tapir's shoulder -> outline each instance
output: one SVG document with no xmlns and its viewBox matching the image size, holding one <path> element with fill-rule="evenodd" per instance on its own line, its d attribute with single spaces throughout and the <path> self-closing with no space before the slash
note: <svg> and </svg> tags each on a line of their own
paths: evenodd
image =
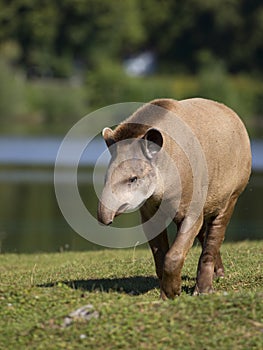
<svg viewBox="0 0 263 350">
<path fill-rule="evenodd" d="M 145 104 L 137 110 L 128 118 L 124 122 L 120 123 L 114 131 L 114 140 L 119 141 L 131 138 L 137 138 L 143 136 L 148 129 L 155 126 L 163 117 L 168 111 L 175 111 L 178 105 L 178 101 L 171 99 L 165 98 L 153 100 Z"/>
</svg>

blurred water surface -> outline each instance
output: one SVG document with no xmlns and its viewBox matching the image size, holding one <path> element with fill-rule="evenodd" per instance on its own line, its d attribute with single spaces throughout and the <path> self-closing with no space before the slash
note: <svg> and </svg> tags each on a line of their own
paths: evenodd
<svg viewBox="0 0 263 350">
<path fill-rule="evenodd" d="M 45 252 L 71 250 L 99 249 L 100 248 L 82 238 L 70 228 L 64 219 L 58 207 L 54 192 L 53 177 L 53 171 L 57 153 L 61 143 L 62 139 L 58 138 L 0 138 L 0 193 L 1 197 L 0 212 L 0 252 L 32 252 L 41 251 Z M 252 144 L 253 162 L 253 173 L 246 189 L 239 200 L 227 232 L 226 240 L 235 241 L 249 239 L 263 239 L 263 217 L 262 213 L 263 205 L 263 141 L 254 140 Z M 84 202 L 91 213 L 96 216 L 97 199 L 92 182 L 94 164 L 99 156 L 107 149 L 101 140 L 94 139 L 83 153 L 80 162 L 78 175 L 79 185 L 79 191 Z M 138 213 L 124 215 L 118 219 L 117 225 L 130 226 L 139 222 Z M 100 175 L 97 181 L 103 183 L 104 170 L 102 167 Z M 108 160 L 108 153 L 106 151 L 101 161 L 104 165 Z M 76 145 L 77 140 L 71 144 L 73 150 Z M 70 164 L 65 164 L 65 168 Z"/>
</svg>

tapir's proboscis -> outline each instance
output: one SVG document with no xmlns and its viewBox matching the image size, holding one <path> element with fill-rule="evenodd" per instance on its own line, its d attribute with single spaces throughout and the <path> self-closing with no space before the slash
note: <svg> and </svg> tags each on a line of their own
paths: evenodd
<svg viewBox="0 0 263 350">
<path fill-rule="evenodd" d="M 103 129 L 103 136 L 111 154 L 111 160 L 107 170 L 104 186 L 98 206 L 98 221 L 105 225 L 110 225 L 116 216 L 127 211 L 139 208 L 144 232 L 148 240 L 154 258 L 157 275 L 160 281 L 161 295 L 162 299 L 173 298 L 181 293 L 181 271 L 188 252 L 197 237 L 202 245 L 202 250 L 197 269 L 197 275 L 194 294 L 213 292 L 213 278 L 224 277 L 224 269 L 220 253 L 220 248 L 225 236 L 225 232 L 238 198 L 247 185 L 251 171 L 251 154 L 249 137 L 242 121 L 233 110 L 218 102 L 200 98 L 193 98 L 179 101 L 171 99 L 158 99 L 145 104 L 136 111 L 113 130 L 109 128 Z M 168 219 L 173 220 L 177 227 L 177 235 L 170 245 L 167 237 L 166 224 Z"/>
</svg>

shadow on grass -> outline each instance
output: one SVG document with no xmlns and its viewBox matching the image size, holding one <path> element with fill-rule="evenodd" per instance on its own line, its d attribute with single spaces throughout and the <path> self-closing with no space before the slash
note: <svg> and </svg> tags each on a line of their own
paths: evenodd
<svg viewBox="0 0 263 350">
<path fill-rule="evenodd" d="M 94 279 L 82 280 L 62 281 L 54 282 L 38 285 L 38 287 L 44 287 L 49 288 L 54 287 L 60 284 L 65 285 L 73 289 L 87 291 L 91 292 L 95 291 L 106 292 L 114 292 L 125 293 L 131 295 L 138 295 L 146 293 L 151 290 L 159 288 L 159 282 L 158 278 L 150 276 L 131 276 L 133 277 L 117 278 L 108 278 Z M 193 287 L 186 286 L 182 286 L 182 291 L 188 294 L 192 294 L 193 290 Z M 191 278 L 187 276 L 182 276 L 182 281 L 191 281 L 196 279 Z"/>
</svg>

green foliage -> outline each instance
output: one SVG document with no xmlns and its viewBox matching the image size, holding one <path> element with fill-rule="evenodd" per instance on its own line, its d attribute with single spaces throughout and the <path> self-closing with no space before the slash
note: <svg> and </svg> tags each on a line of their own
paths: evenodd
<svg viewBox="0 0 263 350">
<path fill-rule="evenodd" d="M 25 81 L 22 76 L 22 75 L 16 72 L 16 73 L 7 65 L 5 61 L 0 60 L 0 120 L 3 128 L 9 123 L 11 123 L 13 119 L 18 113 L 21 114 L 25 113 L 24 96 L 24 89 Z"/>
<path fill-rule="evenodd" d="M 75 122 L 88 113 L 98 108 L 116 103 L 129 102 L 146 102 L 155 98 L 166 97 L 181 99 L 197 96 L 209 98 L 222 102 L 231 107 L 245 120 L 251 135 L 258 135 L 256 116 L 262 114 L 262 106 L 261 102 L 263 87 L 262 83 L 245 75 L 229 76 L 222 62 L 210 58 L 202 62 L 199 73 L 196 77 L 188 75 L 165 75 L 142 77 L 131 77 L 126 75 L 121 65 L 110 61 L 101 59 L 96 68 L 88 73 L 84 85 L 60 79 L 41 79 L 28 81 L 18 72 L 2 61 L 0 65 L 0 107 L 1 131 L 7 133 L 65 133 Z"/>
<path fill-rule="evenodd" d="M 193 248 L 188 256 L 183 272 L 183 291 L 181 296 L 172 301 L 163 302 L 159 298 L 159 286 L 155 275 L 152 257 L 149 249 L 107 250 L 92 252 L 18 255 L 12 254 L 0 255 L 1 283 L 1 292 L 0 305 L 1 315 L 0 324 L 1 328 L 0 347 L 4 349 L 83 349 L 198 349 L 262 349 L 262 276 L 261 271 L 262 241 L 233 244 L 223 244 L 222 253 L 226 269 L 226 278 L 214 282 L 217 293 L 195 297 L 190 295 L 195 282 L 196 266 L 200 252 L 199 247 Z M 64 320 L 71 312 L 87 304 L 92 304 L 99 317 L 88 321 L 76 317 L 68 327 L 63 326 Z"/>
<path fill-rule="evenodd" d="M 2 30 L 0 36 L 0 45 L 14 38 L 21 49 L 21 53 L 17 60 L 24 66 L 29 74 L 37 74 L 46 76 L 51 74 L 57 77 L 67 77 L 71 75 L 79 61 L 91 66 L 96 63 L 98 56 L 105 56 L 115 58 L 124 50 L 129 51 L 137 48 L 144 38 L 144 29 L 141 22 L 139 9 L 136 1 L 130 0 L 122 2 L 101 0 L 77 1 L 73 0 L 46 2 L 42 2 L 29 0 L 25 2 L 14 0 L 7 3 L 0 2 L 0 26 Z"/>
<path fill-rule="evenodd" d="M 164 97 L 168 98 L 181 99 L 198 96 L 215 100 L 221 102 L 234 109 L 245 122 L 250 132 L 251 136 L 257 135 L 257 125 L 255 116 L 260 115 L 261 111 L 261 98 L 263 89 L 263 85 L 260 81 L 244 75 L 230 76 L 225 67 L 223 61 L 219 61 L 209 55 L 203 54 L 200 58 L 200 68 L 197 76 L 183 75 L 166 75 L 143 77 L 130 77 L 125 74 L 121 66 L 108 61 L 103 61 L 103 63 L 87 75 L 86 87 L 89 98 L 90 106 L 94 109 L 115 103 L 128 102 L 147 102 L 155 98 L 159 98 Z"/>
<path fill-rule="evenodd" d="M 197 72 L 199 65 L 199 54 L 203 51 L 209 51 L 211 55 L 221 60 L 228 71 L 235 73 L 242 71 L 248 71 L 252 73 L 262 72 L 262 50 L 263 20 L 263 5 L 261 1 L 238 0 L 209 1 L 205 0 L 195 0 L 177 1 L 171 0 L 161 2 L 157 0 L 147 0 L 140 3 L 143 10 L 143 20 L 147 28 L 148 42 L 153 43 L 156 50 L 162 63 L 162 69 L 177 72 Z"/>
<path fill-rule="evenodd" d="M 0 0 L 0 53 L 3 61 L 0 65 L 0 119 L 6 122 L 2 126 L 2 131 L 9 130 L 11 124 L 16 131 L 50 131 L 63 132 L 76 120 L 86 113 L 99 107 L 119 102 L 132 101 L 148 101 L 157 97 L 170 97 L 178 99 L 199 95 L 221 101 L 233 108 L 245 119 L 250 128 L 257 128 L 256 115 L 262 115 L 262 93 L 263 5 L 261 1 L 239 0 L 208 1 L 204 0 L 147 0 L 143 1 L 135 0 L 120 1 L 114 0 L 75 0 L 55 1 L 13 0 L 8 2 Z M 122 65 L 124 59 L 144 50 L 150 50 L 157 56 L 157 75 L 148 77 L 130 77 L 125 74 Z M 74 87 L 70 82 L 76 78 L 82 86 Z"/>
<path fill-rule="evenodd" d="M 87 99 L 85 91 L 81 87 L 67 84 L 59 81 L 47 81 L 35 82 L 28 84 L 27 94 L 28 100 L 32 114 L 39 119 L 42 130 L 50 133 L 55 132 L 64 132 L 87 113 Z"/>
<path fill-rule="evenodd" d="M 208 53 L 204 53 L 200 58 L 201 63 L 198 78 L 199 87 L 198 91 L 198 95 L 225 103 L 228 106 L 232 108 L 241 116 L 249 122 L 249 117 L 256 115 L 258 111 L 257 99 L 260 93 L 260 88 L 256 81 L 252 81 L 244 76 L 234 77 L 230 77 L 223 62 L 211 57 Z"/>
<path fill-rule="evenodd" d="M 26 132 L 39 132 L 43 133 L 48 132 L 64 132 L 72 126 L 77 121 L 87 113 L 88 107 L 86 92 L 82 87 L 57 80 L 27 81 L 20 72 L 11 68 L 5 61 L 0 61 L 0 111 L 1 131 L 9 133 L 14 132 L 22 133 Z"/>
<path fill-rule="evenodd" d="M 127 102 L 146 102 L 159 97 L 172 97 L 172 87 L 171 80 L 153 77 L 130 77 L 126 75 L 121 66 L 108 61 L 103 61 L 103 63 L 95 70 L 88 74 L 87 79 L 88 94 L 90 98 L 90 104 L 96 108 L 116 103 Z"/>
<path fill-rule="evenodd" d="M 243 71 L 262 74 L 262 65 L 263 5 L 261 1 L 241 0 L 224 0 L 220 1 L 192 0 L 179 1 L 171 0 L 147 0 L 143 1 L 135 0 L 118 1 L 114 0 L 85 0 L 46 1 L 42 2 L 31 0 L 24 1 L 14 0 L 8 2 L 0 0 L 0 46 L 11 40 L 16 42 L 20 49 L 20 53 L 17 61 L 24 66 L 29 74 L 33 73 L 43 75 L 68 76 L 74 72 L 77 62 L 81 62 L 89 69 L 96 65 L 98 58 L 102 56 L 115 61 L 137 51 L 151 49 L 157 53 L 163 71 L 198 72 L 198 57 L 200 52 L 207 50 L 215 57 L 220 58 L 228 71 L 235 72 Z"/>
</svg>

